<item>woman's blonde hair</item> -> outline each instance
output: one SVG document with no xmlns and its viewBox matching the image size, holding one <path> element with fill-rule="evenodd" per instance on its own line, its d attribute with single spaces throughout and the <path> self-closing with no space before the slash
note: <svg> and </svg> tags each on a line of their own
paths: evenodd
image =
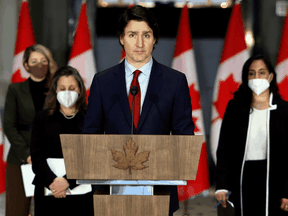
<svg viewBox="0 0 288 216">
<path fill-rule="evenodd" d="M 23 56 L 22 63 L 26 70 L 25 63 L 28 63 L 28 59 L 29 59 L 31 53 L 35 51 L 40 53 L 44 55 L 47 59 L 49 63 L 49 71 L 52 76 L 56 71 L 58 68 L 57 64 L 54 60 L 52 54 L 50 50 L 44 46 L 40 44 L 34 44 L 34 45 L 27 47 L 25 51 Z"/>
</svg>

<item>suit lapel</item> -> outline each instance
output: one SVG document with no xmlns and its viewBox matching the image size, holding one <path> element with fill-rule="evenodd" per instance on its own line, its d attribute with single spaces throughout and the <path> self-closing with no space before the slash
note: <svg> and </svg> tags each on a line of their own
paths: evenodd
<svg viewBox="0 0 288 216">
<path fill-rule="evenodd" d="M 160 67 L 158 62 L 153 59 L 153 65 L 151 71 L 148 87 L 144 101 L 143 105 L 142 110 L 139 121 L 137 131 L 139 131 L 144 122 L 145 119 L 155 99 L 158 98 L 158 93 L 162 86 L 163 82 L 163 72 Z"/>
<path fill-rule="evenodd" d="M 118 69 L 115 69 L 114 72 L 114 77 L 112 78 L 112 82 L 120 104 L 124 114 L 130 126 L 131 126 L 132 117 L 131 116 L 130 110 L 127 93 L 126 90 L 125 71 L 125 67 L 124 62 L 126 61 L 122 61 L 122 63 L 120 63 Z"/>
<path fill-rule="evenodd" d="M 31 117 L 31 119 L 33 119 L 35 115 L 35 109 L 34 104 L 30 90 L 29 84 L 29 80 L 26 80 L 26 81 L 22 83 L 21 94 L 21 99 L 25 105 L 26 106 L 21 108 L 21 109 L 25 109 L 27 113 L 27 115 Z"/>
</svg>

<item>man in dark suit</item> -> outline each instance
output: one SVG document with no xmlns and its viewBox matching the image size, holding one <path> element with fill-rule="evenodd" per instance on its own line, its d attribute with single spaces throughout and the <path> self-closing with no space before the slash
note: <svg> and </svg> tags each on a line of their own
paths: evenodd
<svg viewBox="0 0 288 216">
<path fill-rule="evenodd" d="M 125 10 L 120 17 L 118 23 L 118 29 L 119 41 L 126 54 L 125 60 L 121 63 L 113 67 L 95 75 L 91 87 L 86 117 L 84 122 L 83 131 L 84 134 L 97 134 L 101 133 L 110 134 L 130 134 L 132 122 L 132 96 L 130 92 L 131 86 L 137 86 L 138 92 L 135 97 L 134 130 L 133 134 L 176 135 L 194 135 L 194 125 L 192 119 L 192 109 L 190 100 L 189 90 L 186 78 L 184 74 L 158 63 L 151 55 L 155 44 L 158 41 L 159 33 L 158 25 L 153 13 L 146 8 L 139 6 L 134 6 Z M 169 215 L 172 216 L 174 211 L 179 208 L 178 195 L 176 186 L 167 187 L 165 186 L 157 186 L 155 190 L 170 190 L 170 206 Z"/>
</svg>

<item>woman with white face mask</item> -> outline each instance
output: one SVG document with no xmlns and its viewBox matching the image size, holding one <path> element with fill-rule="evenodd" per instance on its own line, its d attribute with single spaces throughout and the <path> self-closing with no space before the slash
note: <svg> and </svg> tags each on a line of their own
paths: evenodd
<svg viewBox="0 0 288 216">
<path fill-rule="evenodd" d="M 218 201 L 223 199 L 222 206 L 226 208 L 228 204 L 227 200 L 234 204 L 236 216 L 253 216 L 257 215 L 266 216 L 275 216 L 288 215 L 288 173 L 286 170 L 287 165 L 288 141 L 288 103 L 281 99 L 276 81 L 276 73 L 269 60 L 260 54 L 249 58 L 245 63 L 242 70 L 242 83 L 238 89 L 234 94 L 234 98 L 228 103 L 222 123 L 217 153 L 217 162 L 216 189 L 215 196 Z M 225 197 L 228 191 L 232 192 L 229 198 Z"/>
<path fill-rule="evenodd" d="M 55 171 L 51 165 L 51 162 L 58 164 L 56 167 L 60 167 L 59 162 L 63 163 L 63 157 L 59 134 L 81 134 L 87 105 L 86 102 L 86 91 L 83 80 L 78 72 L 75 68 L 67 66 L 58 69 L 52 77 L 51 84 L 49 92 L 50 100 L 48 104 L 49 108 L 38 113 L 34 118 L 30 149 L 32 162 L 32 168 L 35 175 L 33 182 L 35 186 L 35 216 L 55 215 L 83 215 L 84 210 L 86 215 L 94 215 L 93 210 L 93 197 L 91 185 L 86 186 L 81 189 L 81 194 L 73 195 L 73 189 L 77 187 L 83 187 L 76 184 L 76 180 L 67 179 L 66 175 L 62 176 L 57 176 Z"/>
</svg>

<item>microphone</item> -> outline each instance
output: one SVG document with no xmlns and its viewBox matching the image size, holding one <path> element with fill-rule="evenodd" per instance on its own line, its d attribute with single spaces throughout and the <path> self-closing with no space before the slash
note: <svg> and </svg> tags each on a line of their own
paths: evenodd
<svg viewBox="0 0 288 216">
<path fill-rule="evenodd" d="M 138 91 L 138 90 L 137 86 L 131 86 L 130 91 L 133 96 L 133 98 L 137 95 Z"/>
<path fill-rule="evenodd" d="M 133 135 L 134 118 L 134 106 L 135 96 L 137 95 L 138 91 L 138 90 L 137 86 L 131 86 L 130 90 L 130 94 L 131 93 L 133 97 L 132 106 L 132 122 L 131 131 L 131 135 Z"/>
</svg>

